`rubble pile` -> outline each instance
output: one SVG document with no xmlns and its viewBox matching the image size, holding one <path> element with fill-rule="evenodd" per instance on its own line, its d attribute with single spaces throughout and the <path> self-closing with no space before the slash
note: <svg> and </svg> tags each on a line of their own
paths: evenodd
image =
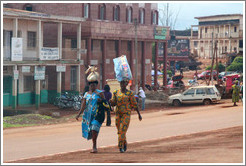
<svg viewBox="0 0 246 166">
<path fill-rule="evenodd" d="M 160 91 L 149 91 L 147 92 L 146 93 L 146 98 L 150 100 L 160 100 L 167 101 L 168 99 L 168 94 L 164 93 L 166 92 Z"/>
</svg>

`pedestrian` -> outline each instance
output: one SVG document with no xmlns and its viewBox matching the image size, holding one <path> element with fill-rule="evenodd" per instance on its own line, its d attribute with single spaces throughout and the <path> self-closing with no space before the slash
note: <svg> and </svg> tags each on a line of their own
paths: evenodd
<svg viewBox="0 0 246 166">
<path fill-rule="evenodd" d="M 104 94 L 105 98 L 109 103 L 109 101 L 112 97 L 112 93 L 110 91 L 110 87 L 107 83 L 104 87 Z M 106 110 L 107 114 L 107 117 L 106 126 L 111 126 L 111 119 L 110 112 L 112 109 L 111 108 Z"/>
<path fill-rule="evenodd" d="M 240 87 L 241 99 L 242 103 L 243 101 L 243 82 L 241 82 Z"/>
<path fill-rule="evenodd" d="M 84 96 L 85 93 L 89 91 L 89 86 L 87 84 L 85 87 L 82 95 Z"/>
<path fill-rule="evenodd" d="M 232 102 L 235 104 L 232 106 L 237 106 L 236 103 L 237 102 L 239 102 L 239 98 L 240 88 L 238 84 L 238 80 L 235 80 L 234 83 L 234 85 L 232 85 L 232 91 L 233 89 L 232 94 Z"/>
<path fill-rule="evenodd" d="M 180 75 L 184 76 L 183 75 L 183 70 L 184 69 L 180 68 Z"/>
<path fill-rule="evenodd" d="M 98 136 L 101 125 L 104 120 L 105 116 L 105 113 L 98 114 L 96 114 L 101 112 L 102 111 L 99 107 L 98 102 L 103 100 L 104 98 L 103 92 L 97 89 L 98 81 L 98 76 L 96 72 L 92 72 L 87 78 L 89 85 L 89 91 L 85 93 L 83 98 L 82 101 L 81 108 L 77 116 L 76 115 L 76 120 L 78 120 L 80 116 L 80 115 L 83 111 L 82 122 L 82 137 L 86 138 L 88 140 L 92 139 L 93 145 L 91 153 L 97 153 L 97 136 Z M 99 116 L 95 116 L 97 115 L 101 115 L 101 117 Z"/>
<path fill-rule="evenodd" d="M 141 88 L 140 86 L 139 91 L 138 93 L 141 98 L 142 102 L 141 101 L 142 106 L 142 110 L 146 109 L 145 108 L 145 102 L 146 96 L 144 91 L 142 87 Z"/>
<path fill-rule="evenodd" d="M 136 100 L 134 96 L 133 92 L 127 89 L 126 88 L 128 84 L 129 80 L 126 79 L 120 82 L 120 90 L 116 90 L 113 92 L 113 96 L 110 102 L 112 106 L 116 106 L 116 119 L 115 121 L 118 133 L 118 146 L 121 153 L 124 153 L 127 149 L 126 133 L 129 126 L 130 121 L 131 111 L 133 109 L 137 111 L 139 120 L 141 121 L 142 119 L 142 117 L 138 109 Z"/>
</svg>

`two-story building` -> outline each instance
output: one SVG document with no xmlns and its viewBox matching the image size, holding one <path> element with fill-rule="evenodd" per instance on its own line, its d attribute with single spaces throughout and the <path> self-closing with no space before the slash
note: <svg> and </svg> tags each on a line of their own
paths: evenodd
<svg viewBox="0 0 246 166">
<path fill-rule="evenodd" d="M 194 18 L 199 20 L 199 24 L 191 26 L 191 37 L 190 41 L 191 53 L 195 54 L 201 58 L 212 58 L 212 50 L 214 47 L 213 43 L 217 42 L 218 58 L 225 58 L 225 54 L 235 53 L 239 53 L 243 51 L 243 14 L 225 14 L 223 15 L 218 15 L 199 17 Z M 198 35 L 193 35 L 193 28 L 198 28 Z"/>
<path fill-rule="evenodd" d="M 78 45 L 75 51 L 75 59 L 67 58 L 66 48 L 62 47 L 62 41 L 64 40 L 61 23 L 77 27 L 78 39 L 76 40 L 81 41 L 81 22 L 86 21 L 80 17 L 70 17 L 68 16 L 64 17 L 37 12 L 6 8 L 4 8 L 3 11 L 3 107 L 11 106 L 14 108 L 18 106 L 35 104 L 38 109 L 41 103 L 47 103 L 55 98 L 56 96 L 61 94 L 61 90 L 65 80 L 62 80 L 62 76 L 67 67 L 75 67 L 78 69 L 82 68 L 80 57 L 80 46 Z M 43 27 L 47 24 L 53 23 L 57 28 L 57 39 L 56 37 L 57 44 L 56 46 L 44 45 L 43 41 L 46 40 L 44 35 L 45 31 Z M 77 81 L 77 87 L 74 89 L 79 91 L 81 86 L 80 83 L 83 79 L 80 73 L 75 73 L 79 79 Z"/>
</svg>

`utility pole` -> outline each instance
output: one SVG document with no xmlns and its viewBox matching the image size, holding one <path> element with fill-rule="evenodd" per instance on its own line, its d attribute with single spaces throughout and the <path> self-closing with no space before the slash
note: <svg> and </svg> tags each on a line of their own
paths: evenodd
<svg viewBox="0 0 246 166">
<path fill-rule="evenodd" d="M 168 26 L 168 22 L 169 18 L 168 14 L 169 8 L 168 10 L 169 6 L 169 3 L 167 3 L 167 13 L 166 26 Z"/>
<path fill-rule="evenodd" d="M 136 95 L 138 91 L 138 49 L 137 44 L 138 46 L 137 37 L 137 18 L 134 19 L 135 33 L 135 91 Z"/>
<path fill-rule="evenodd" d="M 213 47 L 213 31 L 212 34 L 212 44 L 211 49 L 212 47 L 211 51 L 212 59 L 212 63 L 211 67 L 210 78 L 213 86 L 213 70 L 214 60 Z M 210 84 L 210 79 L 209 82 Z M 208 85 L 209 85 L 209 84 L 208 83 Z"/>
</svg>

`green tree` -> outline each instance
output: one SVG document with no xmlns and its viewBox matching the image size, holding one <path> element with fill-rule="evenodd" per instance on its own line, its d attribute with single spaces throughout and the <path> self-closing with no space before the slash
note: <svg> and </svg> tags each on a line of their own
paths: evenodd
<svg viewBox="0 0 246 166">
<path fill-rule="evenodd" d="M 243 57 L 236 57 L 231 64 L 231 65 L 226 68 L 227 71 L 232 71 L 243 72 Z"/>
<path fill-rule="evenodd" d="M 218 64 L 219 72 L 225 71 L 225 66 L 221 63 Z M 211 65 L 210 65 L 206 67 L 206 70 L 211 70 Z M 216 65 L 214 65 L 213 69 L 216 70 Z"/>
</svg>

